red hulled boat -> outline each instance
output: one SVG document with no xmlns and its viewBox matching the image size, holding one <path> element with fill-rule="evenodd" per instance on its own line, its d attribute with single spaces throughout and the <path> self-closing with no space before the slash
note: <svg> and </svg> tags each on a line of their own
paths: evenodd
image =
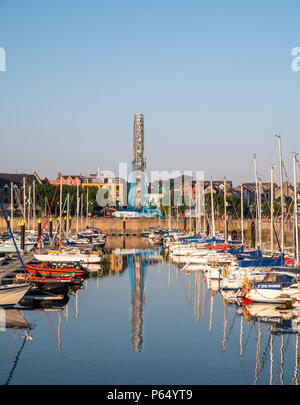
<svg viewBox="0 0 300 405">
<path fill-rule="evenodd" d="M 88 274 L 87 271 L 81 268 L 73 267 L 53 267 L 45 263 L 44 263 L 40 265 L 25 265 L 26 271 L 31 274 L 39 276 L 44 276 L 65 277 L 70 278 L 71 276 L 75 277 L 75 276 L 84 278 Z"/>
<path fill-rule="evenodd" d="M 30 274 L 17 274 L 16 277 L 16 281 L 20 280 L 24 281 L 24 280 L 29 282 L 38 283 L 45 285 L 46 284 L 55 282 L 62 283 L 66 283 L 73 286 L 78 286 L 82 284 L 83 280 L 82 278 L 69 276 L 56 276 L 58 277 L 51 276 L 45 277 L 45 276 Z"/>
</svg>

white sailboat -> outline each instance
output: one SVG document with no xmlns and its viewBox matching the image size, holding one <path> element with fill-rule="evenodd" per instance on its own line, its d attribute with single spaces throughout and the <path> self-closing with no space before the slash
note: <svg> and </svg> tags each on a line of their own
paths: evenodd
<svg viewBox="0 0 300 405">
<path fill-rule="evenodd" d="M 6 285 L 0 285 L 0 306 L 9 306 L 17 304 L 20 301 L 30 288 L 32 286 L 29 284 L 8 284 Z"/>
<path fill-rule="evenodd" d="M 76 249 L 74 250 L 68 250 L 60 252 L 59 251 L 55 252 L 50 252 L 47 254 L 35 254 L 34 256 L 38 261 L 45 262 L 52 262 L 69 263 L 82 262 L 87 264 L 91 264 L 100 263 L 102 259 L 102 257 L 98 255 L 87 253 L 82 253 Z"/>
</svg>

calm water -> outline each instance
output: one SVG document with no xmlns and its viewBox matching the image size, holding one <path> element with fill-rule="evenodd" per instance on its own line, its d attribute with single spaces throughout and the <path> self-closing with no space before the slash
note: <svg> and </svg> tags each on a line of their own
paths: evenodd
<svg viewBox="0 0 300 405">
<path fill-rule="evenodd" d="M 176 265 L 165 260 L 160 250 L 144 251 L 140 249 L 136 252 L 129 250 L 130 254 L 108 253 L 102 270 L 91 274 L 90 278 L 85 281 L 82 289 L 77 292 L 61 310 L 6 310 L 6 328 L 2 327 L 0 333 L 0 384 L 135 384 L 298 384 L 298 333 L 289 333 L 290 321 L 285 322 L 285 334 L 277 334 L 280 317 L 288 318 L 290 313 L 276 310 L 272 318 L 261 318 L 259 322 L 250 318 L 255 308 L 242 311 L 237 305 L 226 302 L 218 289 L 218 282 L 210 283 L 201 271 L 185 274 Z M 131 241 L 130 249 L 134 244 L 145 249 L 145 242 Z M 261 307 L 264 316 L 275 308 Z M 32 330 L 16 329 L 16 325 L 25 327 L 32 325 Z M 127 247 L 124 243 L 115 246 Z"/>
</svg>

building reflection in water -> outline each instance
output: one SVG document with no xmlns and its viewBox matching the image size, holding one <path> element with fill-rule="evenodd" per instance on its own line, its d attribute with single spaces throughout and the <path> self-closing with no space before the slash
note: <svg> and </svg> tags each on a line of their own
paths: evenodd
<svg viewBox="0 0 300 405">
<path fill-rule="evenodd" d="M 138 352 L 142 351 L 143 345 L 143 317 L 144 295 L 144 288 L 145 282 L 148 263 L 148 254 L 137 254 L 135 255 L 128 255 L 128 263 L 131 287 L 131 332 L 131 340 L 134 352 Z"/>
<path fill-rule="evenodd" d="M 131 289 L 131 341 L 134 353 L 142 351 L 143 345 L 143 309 L 145 300 L 144 297 L 144 290 L 148 265 L 154 264 L 158 262 L 163 262 L 164 258 L 161 254 L 162 249 L 144 248 L 130 248 L 118 247 L 111 249 L 107 249 L 103 257 L 101 276 L 109 276 L 118 275 L 124 272 L 128 266 Z"/>
<path fill-rule="evenodd" d="M 101 276 L 105 277 L 106 276 L 110 276 L 114 275 L 117 276 L 124 272 L 125 268 L 127 267 L 124 258 L 123 254 L 107 253 L 103 255 L 103 258 Z"/>
</svg>

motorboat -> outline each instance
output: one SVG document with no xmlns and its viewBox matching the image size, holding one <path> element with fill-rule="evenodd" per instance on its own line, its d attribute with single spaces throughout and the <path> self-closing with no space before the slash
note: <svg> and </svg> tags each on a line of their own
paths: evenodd
<svg viewBox="0 0 300 405">
<path fill-rule="evenodd" d="M 51 276 L 69 276 L 71 275 L 79 277 L 84 277 L 87 275 L 87 271 L 80 266 L 73 267 L 68 267 L 66 266 L 62 267 L 58 267 L 44 263 L 40 264 L 42 265 L 29 264 L 25 265 L 25 268 L 27 272 L 34 275 Z"/>
</svg>

